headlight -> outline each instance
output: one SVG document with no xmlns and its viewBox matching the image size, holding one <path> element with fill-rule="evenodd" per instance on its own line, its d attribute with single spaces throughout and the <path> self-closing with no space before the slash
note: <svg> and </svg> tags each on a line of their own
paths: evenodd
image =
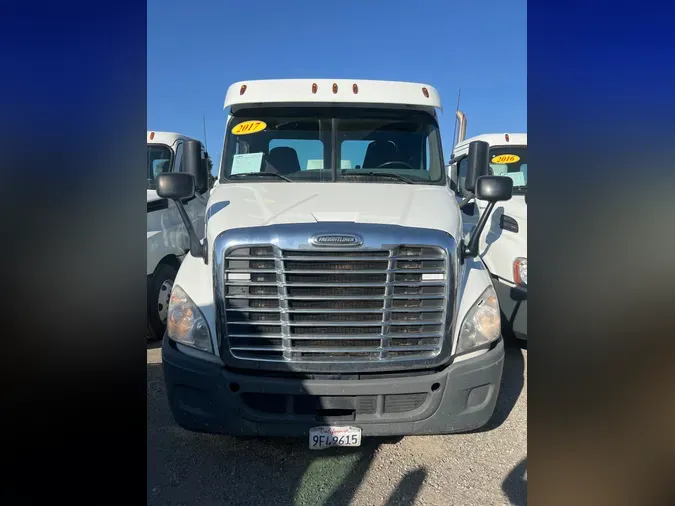
<svg viewBox="0 0 675 506">
<path fill-rule="evenodd" d="M 468 312 L 464 320 L 460 331 L 457 349 L 457 353 L 467 352 L 476 347 L 487 344 L 499 338 L 501 327 L 500 312 L 496 293 L 493 287 L 489 286 L 481 295 Z"/>
<path fill-rule="evenodd" d="M 168 309 L 167 324 L 167 334 L 169 338 L 181 344 L 209 352 L 213 352 L 212 344 L 210 334 L 206 320 L 201 312 L 180 286 L 174 285 L 172 291 Z"/>
<path fill-rule="evenodd" d="M 514 280 L 517 285 L 527 286 L 527 258 L 519 257 L 514 262 Z"/>
</svg>

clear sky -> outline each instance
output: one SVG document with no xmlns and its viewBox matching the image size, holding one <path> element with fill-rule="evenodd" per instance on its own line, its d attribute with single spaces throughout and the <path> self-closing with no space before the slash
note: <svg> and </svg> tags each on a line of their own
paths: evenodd
<svg viewBox="0 0 675 506">
<path fill-rule="evenodd" d="M 229 85 L 239 80 L 281 78 L 331 78 L 397 80 L 428 83 L 439 89 L 445 112 L 439 116 L 446 160 L 450 156 L 458 91 L 461 87 L 461 108 L 468 117 L 467 136 L 495 132 L 526 132 L 527 45 L 526 0 L 339 0 L 236 1 L 232 0 L 148 0 L 147 80 L 148 84 L 147 119 L 148 129 L 179 132 L 203 140 L 203 116 L 206 120 L 207 146 L 217 168 L 221 151 L 226 117 L 223 110 L 224 96 Z"/>
</svg>

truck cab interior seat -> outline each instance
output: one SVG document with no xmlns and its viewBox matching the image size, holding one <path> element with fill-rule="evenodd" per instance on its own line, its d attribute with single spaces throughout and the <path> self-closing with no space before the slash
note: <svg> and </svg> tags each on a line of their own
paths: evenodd
<svg viewBox="0 0 675 506">
<path fill-rule="evenodd" d="M 280 174 L 285 175 L 300 171 L 301 170 L 298 156 L 296 150 L 290 147 L 283 147 L 281 146 L 271 149 L 267 157 L 266 162 L 265 172 L 276 172 Z"/>
<path fill-rule="evenodd" d="M 378 140 L 370 143 L 367 148 L 362 168 L 367 169 L 373 169 L 385 163 L 400 160 L 399 154 L 397 149 L 393 142 Z"/>
</svg>

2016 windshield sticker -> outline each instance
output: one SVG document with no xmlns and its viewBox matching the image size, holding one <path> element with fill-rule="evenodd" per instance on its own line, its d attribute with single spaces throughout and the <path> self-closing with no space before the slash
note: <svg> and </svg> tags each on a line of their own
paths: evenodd
<svg viewBox="0 0 675 506">
<path fill-rule="evenodd" d="M 520 160 L 520 157 L 516 155 L 510 154 L 504 154 L 494 157 L 491 161 L 491 163 L 498 164 L 509 164 L 517 162 Z"/>
<path fill-rule="evenodd" d="M 267 126 L 265 122 L 257 120 L 250 120 L 238 124 L 232 128 L 231 132 L 235 135 L 246 135 L 256 133 L 264 130 Z"/>
</svg>

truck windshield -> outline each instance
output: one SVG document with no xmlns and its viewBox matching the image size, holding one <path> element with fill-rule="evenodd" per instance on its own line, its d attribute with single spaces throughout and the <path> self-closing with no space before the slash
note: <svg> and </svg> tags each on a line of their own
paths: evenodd
<svg viewBox="0 0 675 506">
<path fill-rule="evenodd" d="M 329 108 L 287 108 L 250 109 L 238 112 L 228 123 L 222 163 L 221 182 L 240 182 L 340 182 L 445 185 L 440 138 L 437 122 L 430 114 L 412 111 L 339 107 Z"/>
<path fill-rule="evenodd" d="M 510 177 L 513 179 L 513 183 L 514 193 L 524 193 L 527 189 L 527 146 L 516 146 L 508 147 L 494 147 L 490 149 L 490 164 L 491 174 Z"/>
<path fill-rule="evenodd" d="M 155 189 L 155 178 L 159 173 L 171 171 L 172 150 L 167 146 L 159 144 L 147 144 L 147 189 Z"/>
</svg>

